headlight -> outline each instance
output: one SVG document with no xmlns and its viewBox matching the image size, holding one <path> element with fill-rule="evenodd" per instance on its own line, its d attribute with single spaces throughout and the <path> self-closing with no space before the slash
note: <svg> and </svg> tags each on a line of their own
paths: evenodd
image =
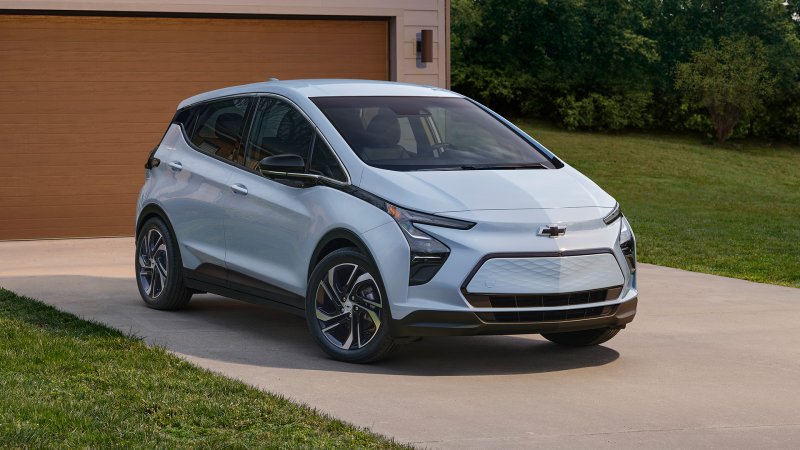
<svg viewBox="0 0 800 450">
<path fill-rule="evenodd" d="M 413 225 L 418 224 L 423 224 L 464 230 L 474 227 L 474 223 L 460 220 L 447 218 L 405 209 L 384 201 L 384 208 L 387 213 L 394 218 L 400 227 L 410 247 L 410 285 L 419 285 L 430 281 L 442 266 L 449 255 L 450 249 L 444 244 Z"/>
<path fill-rule="evenodd" d="M 624 216 L 621 216 L 619 239 L 619 244 L 628 265 L 632 274 L 636 272 L 636 248 L 635 237 L 627 220 Z"/>
<path fill-rule="evenodd" d="M 609 225 L 615 221 L 622 216 L 620 206 L 617 202 L 615 205 L 613 209 L 608 215 L 603 218 L 604 224 Z"/>
</svg>

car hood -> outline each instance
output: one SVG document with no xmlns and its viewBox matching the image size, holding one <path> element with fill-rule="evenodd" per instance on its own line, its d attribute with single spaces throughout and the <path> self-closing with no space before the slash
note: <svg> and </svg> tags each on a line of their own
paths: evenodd
<svg viewBox="0 0 800 450">
<path fill-rule="evenodd" d="M 364 171 L 359 186 L 368 191 L 400 206 L 432 213 L 486 210 L 540 209 L 591 207 L 614 207 L 615 200 L 582 174 L 568 165 L 560 169 L 431 171 L 417 171 L 403 172 L 380 169 L 370 167 Z"/>
</svg>

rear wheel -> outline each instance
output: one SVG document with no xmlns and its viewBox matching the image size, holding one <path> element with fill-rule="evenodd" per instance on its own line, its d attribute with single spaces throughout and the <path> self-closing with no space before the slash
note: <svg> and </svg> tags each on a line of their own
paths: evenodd
<svg viewBox="0 0 800 450">
<path fill-rule="evenodd" d="M 141 229 L 137 240 L 135 265 L 137 284 L 142 298 L 149 307 L 161 310 L 175 310 L 185 307 L 193 292 L 185 287 L 182 274 L 182 266 L 176 241 L 171 235 L 168 228 L 162 220 L 156 217 L 147 220 Z"/>
<path fill-rule="evenodd" d="M 604 328 L 600 329 L 595 329 L 571 332 L 557 333 L 543 333 L 542 336 L 550 341 L 561 345 L 572 346 L 592 346 L 601 344 L 613 338 L 621 329 L 616 328 Z"/>
<path fill-rule="evenodd" d="M 348 362 L 362 363 L 375 361 L 387 356 L 394 347 L 394 340 L 389 331 L 389 309 L 384 288 L 376 267 L 366 256 L 354 249 L 339 249 L 324 257 L 314 270 L 310 278 L 306 299 L 306 314 L 308 326 L 314 339 L 321 348 L 333 358 Z"/>
</svg>

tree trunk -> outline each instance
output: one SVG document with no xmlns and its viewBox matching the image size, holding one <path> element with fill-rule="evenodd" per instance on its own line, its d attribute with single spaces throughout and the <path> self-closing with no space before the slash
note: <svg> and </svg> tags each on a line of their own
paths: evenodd
<svg viewBox="0 0 800 450">
<path fill-rule="evenodd" d="M 727 105 L 721 106 L 717 105 L 708 108 L 716 133 L 717 143 L 721 145 L 725 143 L 732 133 L 741 116 L 741 112 L 738 107 L 731 105 Z"/>
</svg>

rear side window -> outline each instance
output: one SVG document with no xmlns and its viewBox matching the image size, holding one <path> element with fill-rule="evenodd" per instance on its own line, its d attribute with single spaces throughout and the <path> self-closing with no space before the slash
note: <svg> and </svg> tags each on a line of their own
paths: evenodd
<svg viewBox="0 0 800 450">
<path fill-rule="evenodd" d="M 314 142 L 309 169 L 310 173 L 327 177 L 339 181 L 346 182 L 347 180 L 344 172 L 333 152 L 328 146 L 321 136 L 317 134 Z"/>
<path fill-rule="evenodd" d="M 205 153 L 218 156 L 229 160 L 233 160 L 238 145 L 241 140 L 244 126 L 245 118 L 250 98 L 234 98 L 210 102 L 196 108 L 196 114 L 195 124 L 190 135 L 190 141 L 200 150 Z"/>
</svg>

